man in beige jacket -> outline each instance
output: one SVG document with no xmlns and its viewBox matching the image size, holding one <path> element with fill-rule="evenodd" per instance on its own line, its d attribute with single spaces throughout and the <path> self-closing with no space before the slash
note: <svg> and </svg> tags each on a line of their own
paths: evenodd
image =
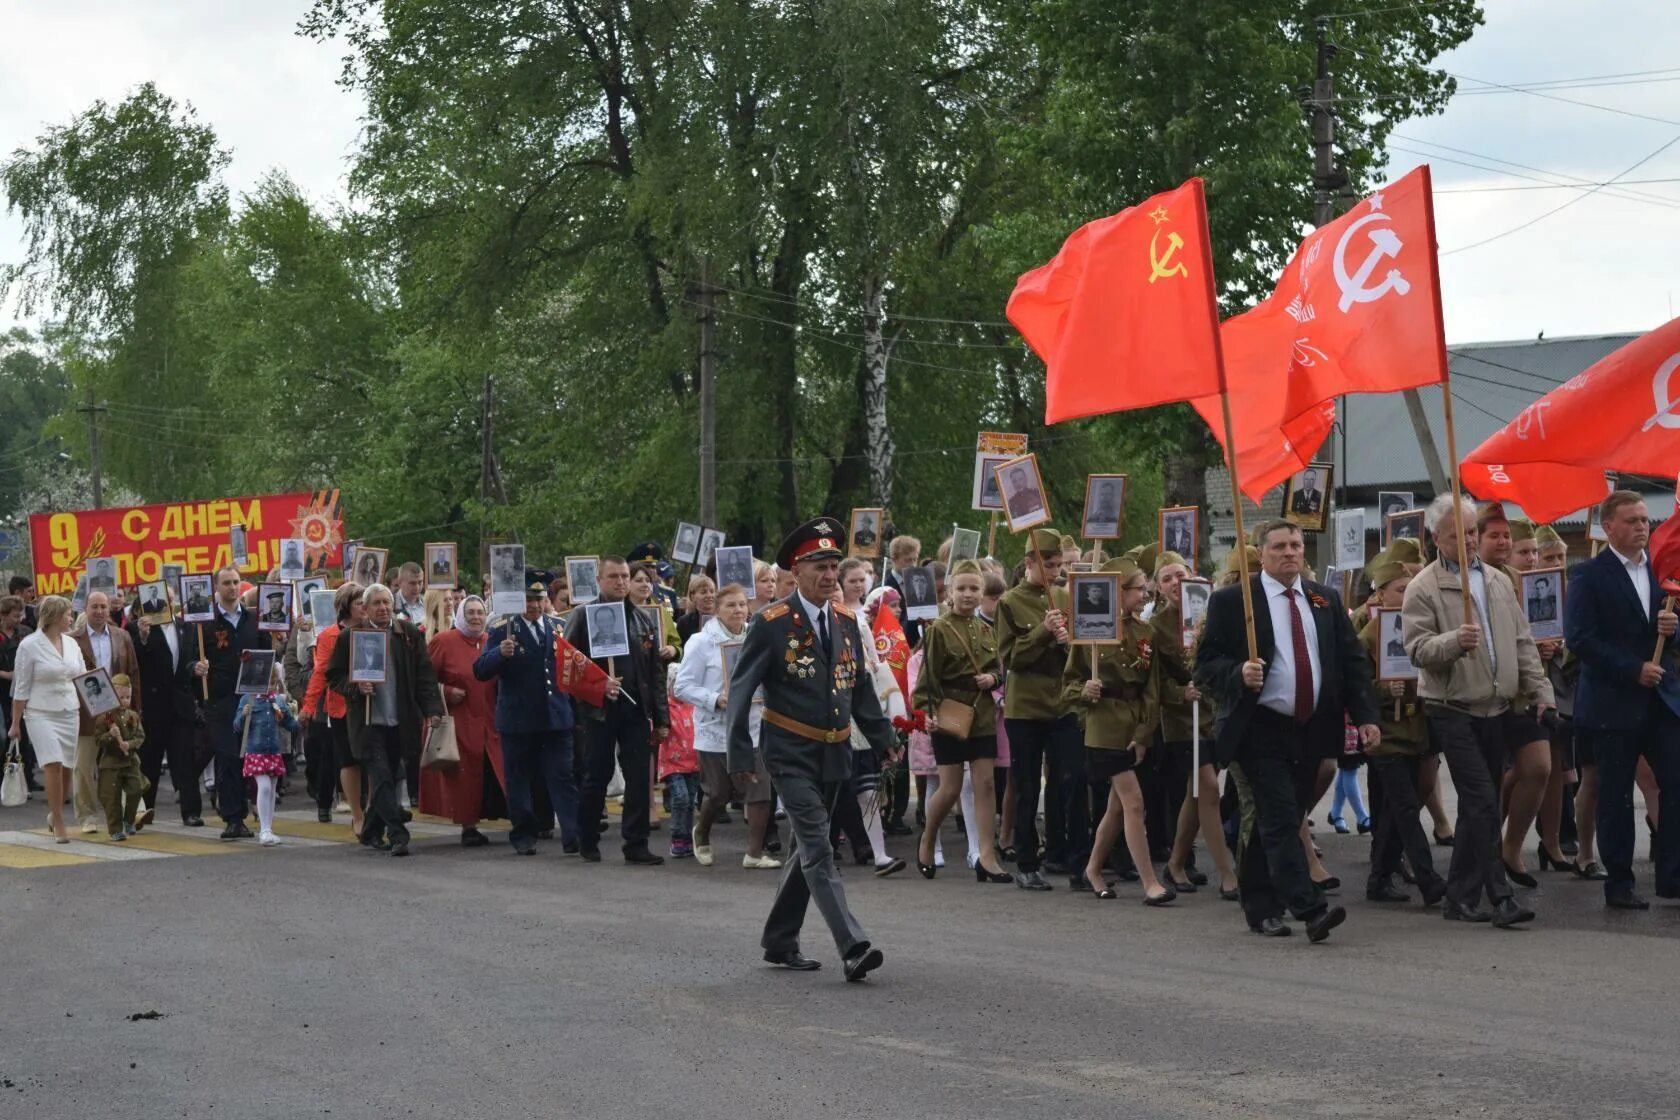
<svg viewBox="0 0 1680 1120">
<path fill-rule="evenodd" d="M 135 711 L 140 709 L 140 674 L 135 648 L 127 632 L 113 623 L 110 600 L 104 592 L 89 593 L 83 618 L 69 636 L 79 645 L 85 662 L 90 668 L 99 667 L 107 669 L 110 675 L 126 674 L 130 677 Z M 81 708 L 73 789 L 75 807 L 83 833 L 98 833 L 103 818 L 98 792 L 99 785 L 94 720 Z M 151 820 L 148 812 L 139 822 L 142 826 Z"/>
<path fill-rule="evenodd" d="M 1517 722 L 1533 723 L 1554 707 L 1554 698 L 1524 613 L 1509 578 L 1477 557 L 1477 514 L 1474 506 L 1447 494 L 1430 505 L 1427 519 L 1435 536 L 1437 555 L 1409 584 L 1403 602 L 1403 638 L 1409 656 L 1420 671 L 1418 692 L 1428 716 L 1432 742 L 1445 758 L 1459 799 L 1456 838 L 1442 910 L 1446 920 L 1492 923 L 1504 929 L 1533 919 L 1533 912 L 1515 902 L 1500 851 L 1498 796 L 1506 744 L 1526 742 L 1533 729 Z M 1475 617 L 1466 618 L 1459 546 L 1461 538 L 1470 557 L 1469 586 Z M 1513 712 L 1519 696 L 1529 702 L 1529 712 Z M 1480 904 L 1484 892 L 1493 906 L 1491 912 Z"/>
</svg>

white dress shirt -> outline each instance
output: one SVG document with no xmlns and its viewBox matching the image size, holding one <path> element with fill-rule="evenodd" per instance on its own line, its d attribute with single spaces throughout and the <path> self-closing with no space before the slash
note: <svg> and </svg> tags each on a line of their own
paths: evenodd
<svg viewBox="0 0 1680 1120">
<path fill-rule="evenodd" d="M 1258 699 L 1259 705 L 1292 718 L 1295 713 L 1296 670 L 1291 603 L 1286 591 L 1295 590 L 1295 607 L 1299 610 L 1305 635 L 1312 679 L 1313 702 L 1316 708 L 1323 680 L 1315 619 L 1298 576 L 1288 587 L 1262 571 L 1261 584 L 1272 623 L 1274 638 L 1274 656 Z"/>
<path fill-rule="evenodd" d="M 87 633 L 90 649 L 93 654 L 96 666 L 110 671 L 112 659 L 112 637 L 108 627 L 97 631 L 89 627 Z"/>
<path fill-rule="evenodd" d="M 1489 609 L 1484 565 L 1478 556 L 1472 555 L 1470 559 L 1469 587 L 1472 601 L 1476 608 L 1484 639 L 1478 648 L 1487 656 L 1491 673 L 1497 675 L 1497 656 L 1496 643 L 1492 640 L 1493 631 Z M 1443 557 L 1441 562 L 1446 571 L 1457 574 L 1460 570 L 1455 560 Z"/>
<path fill-rule="evenodd" d="M 180 664 L 179 634 L 174 623 L 161 624 L 165 640 L 169 650 L 172 669 L 178 669 Z"/>
<path fill-rule="evenodd" d="M 1651 618 L 1651 598 L 1648 559 L 1647 553 L 1643 550 L 1634 558 L 1629 558 L 1612 548 L 1618 560 L 1632 582 L 1642 607 L 1646 620 Z"/>
<path fill-rule="evenodd" d="M 808 616 L 812 630 L 820 637 L 826 624 L 829 635 L 829 649 L 824 652 L 832 655 L 835 638 L 833 614 L 828 612 L 830 604 L 826 603 L 820 606 L 811 602 L 800 593 L 795 592 Z M 820 624 L 819 617 L 823 620 Z"/>
</svg>

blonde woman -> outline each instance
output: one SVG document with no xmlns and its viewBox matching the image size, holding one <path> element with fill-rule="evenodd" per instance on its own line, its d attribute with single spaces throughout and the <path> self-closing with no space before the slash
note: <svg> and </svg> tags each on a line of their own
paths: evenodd
<svg viewBox="0 0 1680 1120">
<path fill-rule="evenodd" d="M 774 566 L 764 561 L 755 559 L 753 563 L 753 571 L 755 598 L 749 602 L 753 615 L 761 612 L 775 602 L 778 585 L 777 573 Z"/>
<path fill-rule="evenodd" d="M 80 703 L 72 680 L 89 669 L 77 642 L 68 637 L 72 622 L 70 601 L 62 596 L 48 596 L 38 604 L 37 630 L 19 643 L 14 670 L 12 717 L 8 735 L 16 741 L 26 721 L 38 762 L 43 769 L 51 828 L 58 843 L 68 844 L 62 813 L 68 778 L 75 766 L 80 717 Z"/>
<path fill-rule="evenodd" d="M 452 600 L 452 591 L 429 588 L 424 594 L 423 599 L 426 639 L 428 646 L 440 635 L 453 627 L 454 606 Z"/>
</svg>

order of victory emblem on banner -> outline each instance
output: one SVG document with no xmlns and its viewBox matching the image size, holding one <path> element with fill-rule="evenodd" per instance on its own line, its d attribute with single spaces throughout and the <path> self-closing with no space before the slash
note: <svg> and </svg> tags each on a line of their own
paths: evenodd
<svg viewBox="0 0 1680 1120">
<path fill-rule="evenodd" d="M 304 540 L 306 560 L 311 570 L 322 568 L 328 556 L 342 544 L 342 521 L 339 515 L 338 490 L 327 492 L 315 492 L 310 503 L 297 506 L 297 517 L 290 519 L 293 538 Z"/>
</svg>

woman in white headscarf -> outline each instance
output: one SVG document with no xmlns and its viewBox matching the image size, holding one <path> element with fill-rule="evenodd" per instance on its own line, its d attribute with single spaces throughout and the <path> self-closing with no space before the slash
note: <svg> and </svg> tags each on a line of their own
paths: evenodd
<svg viewBox="0 0 1680 1120">
<path fill-rule="evenodd" d="M 481 847 L 490 842 L 475 826 L 482 818 L 502 816 L 504 782 L 500 744 L 495 727 L 497 680 L 479 681 L 472 669 L 486 642 L 488 612 L 484 599 L 468 595 L 456 609 L 452 628 L 431 636 L 428 653 L 443 691 L 448 713 L 452 718 L 461 761 L 455 768 L 421 771 L 420 811 L 446 817 L 462 826 L 461 842 L 464 847 Z"/>
</svg>

